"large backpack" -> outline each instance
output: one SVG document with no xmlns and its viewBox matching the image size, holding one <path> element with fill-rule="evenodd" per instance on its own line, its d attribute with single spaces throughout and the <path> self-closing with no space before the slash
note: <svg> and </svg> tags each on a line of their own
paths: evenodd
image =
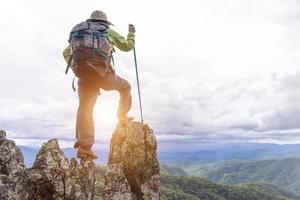
<svg viewBox="0 0 300 200">
<path fill-rule="evenodd" d="M 87 68 L 90 66 L 86 64 L 90 60 L 96 56 L 99 63 L 99 58 L 102 63 L 97 64 L 97 67 L 104 67 L 108 68 L 110 65 L 111 56 L 110 58 L 110 45 L 107 32 L 108 26 L 102 22 L 96 21 L 86 21 L 76 25 L 71 31 L 69 38 L 69 42 L 71 47 L 72 53 L 72 58 L 73 66 L 79 66 L 83 68 Z M 76 76 L 80 77 L 80 73 L 77 72 L 80 71 L 91 70 L 89 69 L 76 69 L 72 68 Z M 99 70 L 94 68 L 94 72 Z M 78 65 L 74 65 L 74 63 L 79 63 Z"/>
</svg>

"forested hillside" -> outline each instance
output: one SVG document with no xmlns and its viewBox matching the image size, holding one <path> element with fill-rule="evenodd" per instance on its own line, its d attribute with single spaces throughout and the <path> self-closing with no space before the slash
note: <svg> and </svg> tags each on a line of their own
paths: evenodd
<svg viewBox="0 0 300 200">
<path fill-rule="evenodd" d="M 269 182 L 288 189 L 300 194 L 300 158 L 285 158 L 287 159 L 275 160 L 249 161 L 237 161 L 218 163 L 213 165 L 199 166 L 191 166 L 186 169 L 190 175 L 205 177 L 214 182 L 228 184 L 252 183 L 263 182 Z"/>
<path fill-rule="evenodd" d="M 190 199 L 213 200 L 277 200 L 299 200 L 300 197 L 292 193 L 278 187 L 274 185 L 268 184 L 245 184 L 233 186 L 218 184 L 214 183 L 202 178 L 196 177 L 173 176 L 167 175 L 161 175 L 161 200 L 172 199 L 176 199 L 181 200 L 185 199 L 192 200 Z"/>
<path fill-rule="evenodd" d="M 181 169 L 175 167 L 163 166 L 161 172 L 161 185 L 160 190 L 161 196 L 161 200 L 230 200 L 299 200 L 300 196 L 294 194 L 278 187 L 274 185 L 265 183 L 255 184 L 242 184 L 234 186 L 229 186 L 221 184 L 217 184 L 210 181 L 206 179 L 198 177 L 192 177 L 176 175 L 168 175 L 171 171 L 171 174 L 179 174 L 183 173 Z M 96 171 L 96 193 L 100 196 L 103 189 L 104 184 L 104 180 L 103 178 L 105 170 L 105 166 L 97 166 Z"/>
<path fill-rule="evenodd" d="M 299 200 L 300 197 L 292 193 L 278 187 L 274 185 L 268 184 L 244 184 L 233 186 L 224 185 L 220 184 L 216 184 L 205 179 L 197 177 L 172 176 L 168 175 L 161 175 L 161 200 L 194 200 L 198 199 L 205 200 Z"/>
</svg>

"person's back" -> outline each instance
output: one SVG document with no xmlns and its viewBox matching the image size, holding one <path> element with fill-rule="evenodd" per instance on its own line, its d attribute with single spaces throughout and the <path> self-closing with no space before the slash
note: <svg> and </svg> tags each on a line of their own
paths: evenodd
<svg viewBox="0 0 300 200">
<path fill-rule="evenodd" d="M 77 113 L 76 132 L 77 141 L 73 147 L 78 148 L 77 157 L 80 158 L 90 157 L 96 160 L 97 156 L 90 150 L 94 142 L 93 108 L 99 94 L 100 89 L 108 90 L 117 90 L 120 95 L 118 114 L 119 121 L 123 123 L 134 118 L 127 116 L 127 114 L 131 107 L 131 99 L 130 84 L 124 79 L 116 75 L 111 65 L 113 49 L 114 45 L 122 51 L 129 51 L 134 48 L 135 34 L 135 28 L 131 24 L 129 27 L 129 32 L 126 39 L 109 27 L 111 24 L 107 19 L 106 14 L 96 9 L 91 15 L 91 18 L 75 26 L 70 33 L 69 41 L 70 45 L 64 50 L 63 54 L 65 59 L 69 64 L 74 73 L 78 78 L 78 87 L 79 105 Z"/>
</svg>

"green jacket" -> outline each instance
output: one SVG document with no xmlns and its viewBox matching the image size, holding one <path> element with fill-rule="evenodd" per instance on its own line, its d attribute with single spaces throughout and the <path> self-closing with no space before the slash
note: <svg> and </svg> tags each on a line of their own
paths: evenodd
<svg viewBox="0 0 300 200">
<path fill-rule="evenodd" d="M 129 51 L 133 49 L 134 47 L 135 40 L 135 36 L 134 33 L 128 33 L 127 38 L 125 38 L 110 28 L 107 29 L 108 37 L 111 46 L 110 49 L 111 54 L 114 47 L 115 46 L 122 51 Z M 70 45 L 63 51 L 63 55 L 66 62 L 68 62 L 70 58 L 71 54 L 71 49 Z"/>
</svg>

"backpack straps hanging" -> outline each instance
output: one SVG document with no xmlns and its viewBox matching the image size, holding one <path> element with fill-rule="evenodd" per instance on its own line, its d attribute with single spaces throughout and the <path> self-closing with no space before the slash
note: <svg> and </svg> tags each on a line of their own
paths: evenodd
<svg viewBox="0 0 300 200">
<path fill-rule="evenodd" d="M 69 60 L 68 59 L 68 64 L 65 70 L 65 74 L 67 74 L 71 65 L 72 60 L 73 56 L 73 54 L 71 54 Z"/>
<path fill-rule="evenodd" d="M 113 69 L 115 69 L 115 64 L 113 55 L 111 55 L 111 58 Z"/>
<path fill-rule="evenodd" d="M 73 77 L 72 84 L 72 88 L 74 92 L 76 92 L 75 83 L 75 77 Z"/>
<path fill-rule="evenodd" d="M 116 51 L 114 50 L 116 49 L 112 48 L 110 57 L 111 59 L 112 66 L 114 73 L 115 71 L 115 63 L 113 53 Z"/>
</svg>

